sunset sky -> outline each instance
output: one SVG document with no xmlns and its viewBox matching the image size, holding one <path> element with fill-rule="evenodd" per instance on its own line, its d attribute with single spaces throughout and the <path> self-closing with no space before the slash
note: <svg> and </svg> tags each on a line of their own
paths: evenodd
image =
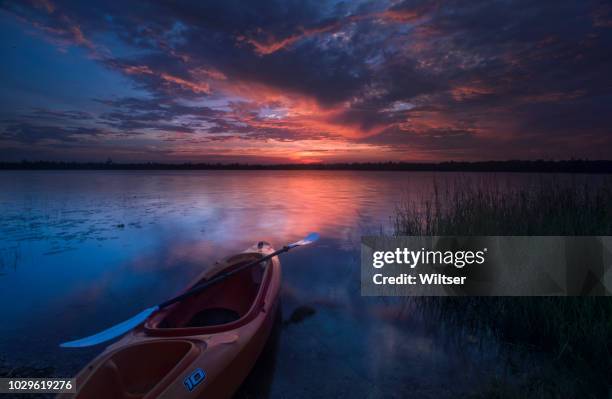
<svg viewBox="0 0 612 399">
<path fill-rule="evenodd" d="M 122 161 L 283 163 L 287 162 L 408 161 L 610 158 L 612 147 L 612 6 L 609 2 L 571 1 L 446 1 L 442 2 L 402 1 L 181 1 L 165 2 L 40 0 L 36 1 L 0 1 L 1 60 L 0 65 L 0 160 Z"/>
</svg>

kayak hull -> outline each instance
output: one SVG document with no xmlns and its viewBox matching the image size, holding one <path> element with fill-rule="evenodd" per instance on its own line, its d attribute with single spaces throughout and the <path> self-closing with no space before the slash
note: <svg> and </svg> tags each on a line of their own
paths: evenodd
<svg viewBox="0 0 612 399">
<path fill-rule="evenodd" d="M 268 262 L 240 272 L 223 282 L 218 283 L 200 297 L 186 300 L 154 313 L 141 325 L 110 346 L 90 363 L 76 376 L 77 398 L 97 399 L 206 398 L 222 399 L 231 397 L 248 375 L 264 347 L 273 328 L 280 298 L 281 266 L 277 256 Z M 190 289 L 202 282 L 273 252 L 273 248 L 268 243 L 260 243 L 244 252 L 218 262 L 199 276 L 185 291 Z M 59 397 L 74 398 L 73 394 Z"/>
</svg>

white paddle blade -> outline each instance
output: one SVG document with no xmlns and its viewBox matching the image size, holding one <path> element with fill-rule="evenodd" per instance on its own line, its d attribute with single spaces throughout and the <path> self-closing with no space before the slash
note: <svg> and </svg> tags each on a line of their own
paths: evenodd
<svg viewBox="0 0 612 399">
<path fill-rule="evenodd" d="M 293 248 L 299 246 L 308 245 L 318 240 L 320 236 L 318 233 L 314 232 L 310 233 L 306 237 L 301 240 L 294 243 L 288 245 L 289 248 Z"/>
<path fill-rule="evenodd" d="M 95 345 L 107 341 L 124 334 L 131 330 L 140 324 L 155 311 L 159 309 L 158 305 L 144 310 L 131 318 L 96 334 L 80 339 L 60 344 L 60 347 L 67 348 L 86 347 Z"/>
</svg>

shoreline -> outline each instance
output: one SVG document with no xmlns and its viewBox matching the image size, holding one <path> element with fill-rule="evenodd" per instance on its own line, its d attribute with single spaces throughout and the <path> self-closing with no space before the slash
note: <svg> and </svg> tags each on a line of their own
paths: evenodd
<svg viewBox="0 0 612 399">
<path fill-rule="evenodd" d="M 102 162 L 27 161 L 18 162 L 0 161 L 0 170 L 141 170 L 165 170 L 180 171 L 203 170 L 251 170 L 255 171 L 278 170 L 310 170 L 333 171 L 343 170 L 350 171 L 402 171 L 425 172 L 497 172 L 520 173 L 537 173 L 612 174 L 612 160 L 561 160 L 557 161 L 543 160 L 518 160 L 496 161 L 459 162 L 453 161 L 433 163 L 397 162 L 371 163 L 373 162 L 352 163 L 280 164 L 214 163 L 169 163 L 147 162 L 126 163 Z"/>
</svg>

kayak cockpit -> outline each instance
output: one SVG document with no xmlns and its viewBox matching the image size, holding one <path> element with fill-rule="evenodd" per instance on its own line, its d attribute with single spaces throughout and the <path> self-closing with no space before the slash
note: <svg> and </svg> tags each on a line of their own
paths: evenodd
<svg viewBox="0 0 612 399">
<path fill-rule="evenodd" d="M 151 341 L 126 347 L 113 353 L 107 358 L 102 361 L 89 377 L 81 388 L 79 397 L 86 398 L 140 399 L 151 393 L 158 386 L 162 387 L 175 378 L 178 373 L 199 354 L 200 350 L 192 342 L 180 340 L 166 340 L 162 341 Z"/>
<path fill-rule="evenodd" d="M 226 326 L 232 328 L 242 320 L 246 319 L 264 293 L 262 288 L 268 279 L 272 268 L 266 267 L 269 261 L 241 271 L 197 294 L 169 307 L 150 318 L 145 324 L 145 328 L 150 332 L 156 332 L 165 335 L 173 331 L 185 333 L 184 329 L 197 329 L 196 333 L 215 332 Z M 238 255 L 225 261 L 227 265 L 220 272 L 232 271 L 263 256 L 259 253 L 248 253 Z M 191 287 L 195 286 L 216 275 L 203 278 Z"/>
</svg>

